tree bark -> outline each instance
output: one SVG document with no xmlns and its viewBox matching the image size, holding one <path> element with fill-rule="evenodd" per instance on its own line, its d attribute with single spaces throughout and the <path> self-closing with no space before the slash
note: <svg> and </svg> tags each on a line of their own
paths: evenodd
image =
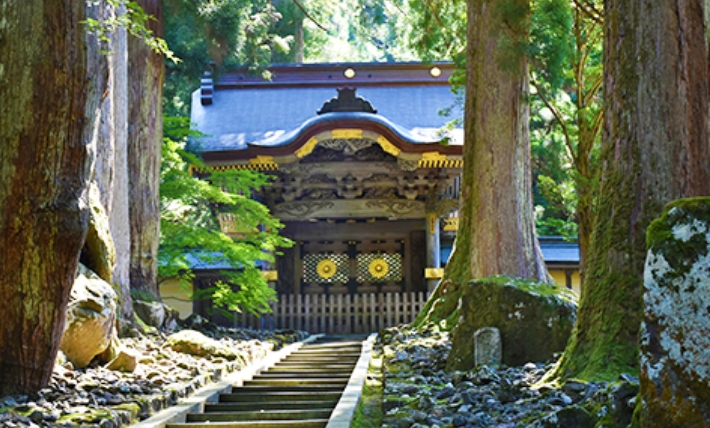
<svg viewBox="0 0 710 428">
<path fill-rule="evenodd" d="M 0 125 L 0 315 L 0 395 L 37 391 L 49 383 L 64 326 L 65 312 L 88 225 L 87 184 L 90 172 L 88 148 L 97 134 L 99 100 L 105 88 L 105 61 L 101 58 L 95 37 L 88 36 L 82 21 L 86 18 L 85 3 L 66 0 L 29 0 L 22 2 L 0 2 Z M 91 15 L 100 16 L 100 6 L 94 6 Z"/>
<path fill-rule="evenodd" d="M 464 282 L 493 275 L 503 275 L 546 282 L 551 281 L 542 257 L 534 225 L 529 130 L 528 82 L 527 61 L 522 52 L 528 36 L 529 0 L 468 0 L 467 36 L 464 164 L 461 183 L 460 221 L 453 252 L 444 272 L 444 276 L 413 323 L 416 327 L 429 322 L 439 323 L 444 328 L 450 329 L 458 318 L 457 304 Z M 517 14 L 517 18 L 509 16 L 504 11 L 503 3 Z"/>
<path fill-rule="evenodd" d="M 120 297 L 119 307 L 120 319 L 124 326 L 133 322 L 133 314 L 132 301 L 130 295 L 130 256 L 131 246 L 129 212 L 130 201 L 129 194 L 129 180 L 127 159 L 128 107 L 128 62 L 127 31 L 123 28 L 118 28 L 111 37 L 112 48 L 109 60 L 111 75 L 111 91 L 110 96 L 113 109 L 113 135 L 114 139 L 113 176 L 113 183 L 111 204 L 108 208 L 110 228 L 116 251 L 116 262 L 112 282 Z M 125 13 L 125 5 L 120 5 L 115 12 L 118 15 Z"/>
<path fill-rule="evenodd" d="M 659 216 L 664 204 L 681 197 L 707 195 L 709 191 L 710 154 L 708 120 L 710 73 L 702 8 L 698 3 L 685 0 L 606 0 L 606 13 L 604 98 L 605 112 L 601 160 L 601 180 L 596 203 L 596 215 L 576 329 L 556 373 L 560 376 L 587 379 L 614 379 L 622 372 L 636 372 L 638 365 L 638 333 L 641 320 L 643 267 L 646 254 L 645 233 L 650 221 Z"/>
<path fill-rule="evenodd" d="M 130 188 L 129 194 L 130 200 L 129 212 L 131 233 L 130 266 L 130 281 L 132 290 L 139 290 L 155 299 L 159 299 L 157 279 L 157 257 L 160 219 L 159 202 L 159 180 L 162 133 L 162 92 L 164 76 L 164 65 L 162 56 L 153 52 L 143 40 L 129 35 L 128 47 L 129 69 L 128 169 Z M 162 36 L 162 0 L 139 0 L 138 3 L 146 13 L 154 16 L 156 20 L 150 22 L 149 26 L 156 36 Z"/>
<path fill-rule="evenodd" d="M 542 258 L 534 226 L 531 181 L 527 61 L 522 53 L 502 56 L 502 51 L 513 51 L 527 41 L 529 5 L 528 0 L 515 0 L 513 8 L 524 15 L 517 18 L 506 15 L 501 6 L 501 1 L 481 0 L 469 0 L 468 8 L 467 82 L 466 80 L 464 167 L 462 179 L 461 226 L 457 235 L 453 271 L 463 270 L 456 282 L 493 275 L 504 275 L 548 282 L 548 274 Z M 502 48 L 504 42 L 509 50 Z"/>
</svg>

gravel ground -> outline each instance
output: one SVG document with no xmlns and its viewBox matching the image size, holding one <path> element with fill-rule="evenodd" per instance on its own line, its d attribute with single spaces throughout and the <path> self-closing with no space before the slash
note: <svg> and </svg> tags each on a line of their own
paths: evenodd
<svg viewBox="0 0 710 428">
<path fill-rule="evenodd" d="M 510 428 L 519 427 L 537 427 L 593 428 L 597 423 L 599 427 L 627 427 L 631 420 L 638 390 L 638 379 L 625 375 L 615 382 L 582 382 L 570 381 L 561 386 L 535 386 L 545 373 L 554 367 L 552 363 L 528 363 L 521 367 L 496 367 L 480 366 L 468 371 L 445 372 L 444 368 L 451 346 L 448 334 L 434 328 L 418 330 L 400 327 L 387 330 L 379 339 L 377 350 L 383 356 L 384 410 L 384 426 L 401 428 L 484 427 Z"/>
<path fill-rule="evenodd" d="M 33 395 L 13 396 L 0 398 L 0 427 L 92 427 L 111 428 L 125 426 L 147 418 L 158 411 L 177 403 L 179 399 L 190 395 L 204 385 L 218 381 L 224 376 L 262 358 L 269 352 L 306 337 L 308 333 L 290 330 L 278 331 L 261 331 L 218 328 L 208 322 L 193 328 L 231 348 L 239 351 L 237 357 L 231 360 L 215 356 L 200 357 L 174 351 L 165 345 L 166 335 L 161 333 L 122 339 L 123 345 L 139 352 L 138 366 L 132 374 L 112 371 L 94 364 L 84 369 L 72 370 L 69 364 L 57 364 L 48 387 Z"/>
</svg>

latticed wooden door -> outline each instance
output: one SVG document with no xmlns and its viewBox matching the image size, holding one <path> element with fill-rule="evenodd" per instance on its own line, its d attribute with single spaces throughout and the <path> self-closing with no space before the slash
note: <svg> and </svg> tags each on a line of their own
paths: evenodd
<svg viewBox="0 0 710 428">
<path fill-rule="evenodd" d="M 385 292 L 400 292 L 405 290 L 407 267 L 405 249 L 405 241 L 401 239 L 379 240 L 371 240 L 332 242 L 325 241 L 305 243 L 303 249 L 303 266 L 302 291 L 307 294 L 359 294 Z"/>
</svg>

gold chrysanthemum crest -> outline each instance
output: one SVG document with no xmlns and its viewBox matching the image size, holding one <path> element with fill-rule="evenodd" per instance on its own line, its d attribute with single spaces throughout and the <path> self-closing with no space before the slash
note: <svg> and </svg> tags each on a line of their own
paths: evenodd
<svg viewBox="0 0 710 428">
<path fill-rule="evenodd" d="M 324 259 L 319 261 L 316 267 L 316 271 L 321 278 L 328 279 L 332 278 L 335 274 L 337 270 L 337 266 L 332 260 L 328 259 Z"/>
<path fill-rule="evenodd" d="M 389 265 L 387 261 L 382 258 L 374 258 L 369 264 L 368 269 L 371 275 L 375 278 L 379 279 L 384 277 L 388 274 L 389 270 Z"/>
</svg>

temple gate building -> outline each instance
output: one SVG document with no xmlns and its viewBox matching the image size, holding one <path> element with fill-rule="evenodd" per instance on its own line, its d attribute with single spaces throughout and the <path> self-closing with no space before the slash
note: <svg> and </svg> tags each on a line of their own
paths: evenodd
<svg viewBox="0 0 710 428">
<path fill-rule="evenodd" d="M 257 197 L 286 225 L 281 233 L 297 243 L 266 269 L 278 294 L 291 306 L 316 301 L 358 302 L 361 308 L 386 295 L 397 302 L 397 321 L 406 321 L 419 307 L 440 277 L 456 232 L 462 155 L 463 132 L 460 126 L 462 99 L 451 91 L 449 81 L 454 65 L 447 63 L 368 63 L 364 64 L 301 64 L 270 67 L 271 81 L 238 72 L 226 73 L 216 80 L 206 72 L 200 89 L 193 94 L 192 123 L 204 136 L 198 139 L 204 163 L 218 169 L 252 169 L 273 175 L 275 184 L 260 191 Z M 578 266 L 577 248 L 543 245 L 544 255 L 563 255 L 556 280 L 572 288 Z M 213 280 L 218 269 L 203 268 L 195 283 Z M 235 230 L 226 217 L 221 224 L 227 233 Z M 170 291 L 162 293 L 169 303 Z M 348 311 L 351 315 L 362 310 L 356 308 Z M 547 266 L 554 270 L 554 259 Z"/>
</svg>

